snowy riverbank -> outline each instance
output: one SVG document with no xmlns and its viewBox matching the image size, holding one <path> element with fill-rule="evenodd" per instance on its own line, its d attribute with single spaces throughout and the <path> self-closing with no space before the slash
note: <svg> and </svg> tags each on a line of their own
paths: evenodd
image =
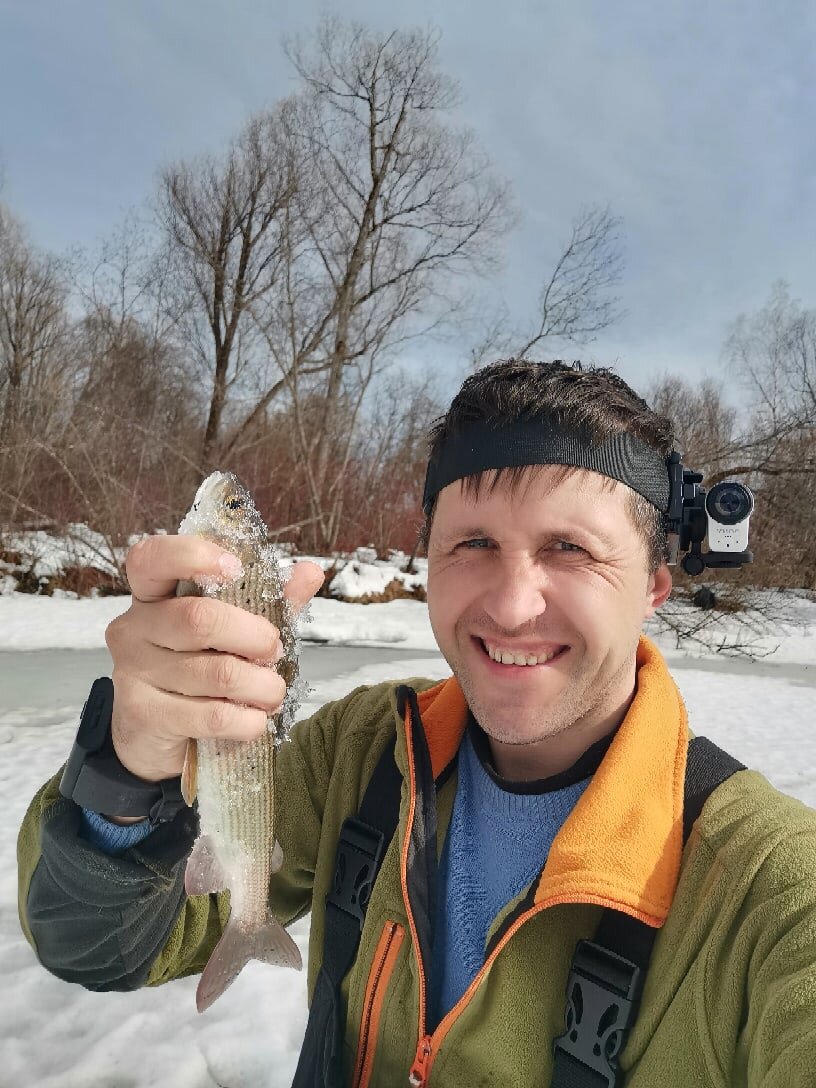
<svg viewBox="0 0 816 1088">
<path fill-rule="evenodd" d="M 36 1088 L 142 1088 L 170 1084 L 177 1088 L 284 1088 L 291 1083 L 306 1020 L 305 975 L 251 963 L 232 987 L 203 1017 L 195 1014 L 195 979 L 186 979 L 158 989 L 130 994 L 94 994 L 52 978 L 41 968 L 21 935 L 17 918 L 15 844 L 18 825 L 35 790 L 62 764 L 75 731 L 78 706 L 67 711 L 64 704 L 7 714 L 0 730 L 0 782 L 6 810 L 0 841 L 0 1085 L 30 1085 Z M 794 599 L 787 623 L 776 630 L 777 650 L 762 662 L 736 661 L 714 654 L 697 658 L 675 651 L 670 637 L 660 640 L 687 706 L 693 731 L 706 735 L 767 776 L 779 788 L 816 808 L 816 683 L 816 604 Z M 345 694 L 358 684 L 414 675 L 442 678 L 449 670 L 440 656 L 417 658 L 411 651 L 434 648 L 426 606 L 414 600 L 362 606 L 319 598 L 301 634 L 335 644 L 359 642 L 392 647 L 389 660 L 324 677 L 314 686 L 304 712 Z M 126 597 L 79 600 L 9 594 L 0 596 L 0 651 L 104 646 L 104 626 L 130 602 Z M 293 926 L 293 935 L 307 958 L 308 919 Z M 0 686 L 6 671 L 26 655 L 12 652 L 0 655 Z"/>
</svg>

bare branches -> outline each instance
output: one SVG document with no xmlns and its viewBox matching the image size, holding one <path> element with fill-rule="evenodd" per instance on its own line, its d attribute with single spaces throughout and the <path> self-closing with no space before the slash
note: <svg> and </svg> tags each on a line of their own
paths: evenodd
<svg viewBox="0 0 816 1088">
<path fill-rule="evenodd" d="M 178 287 L 184 295 L 188 331 L 213 379 L 208 417 L 200 457 L 202 465 L 209 466 L 218 441 L 230 382 L 239 378 L 247 339 L 252 337 L 248 311 L 276 286 L 281 268 L 280 217 L 296 186 L 292 162 L 281 136 L 279 112 L 252 118 L 222 159 L 212 157 L 166 170 L 161 181 L 159 212 L 169 250 L 173 255 Z"/>
<path fill-rule="evenodd" d="M 780 280 L 774 285 L 768 303 L 754 315 L 741 315 L 734 324 L 725 347 L 726 359 L 738 370 L 751 393 L 755 412 L 765 431 L 774 432 L 786 427 L 816 427 L 816 309 L 807 310 L 791 298 L 787 284 Z"/>
<path fill-rule="evenodd" d="M 785 625 L 795 621 L 794 609 L 788 596 L 770 591 L 753 591 L 734 583 L 716 583 L 709 594 L 714 606 L 702 608 L 694 603 L 695 592 L 683 587 L 674 591 L 669 601 L 662 605 L 648 626 L 658 634 L 669 634 L 675 639 L 675 649 L 683 647 L 704 654 L 714 653 L 726 657 L 760 659 L 771 656 L 778 647 L 774 639 L 783 635 Z"/>
<path fill-rule="evenodd" d="M 293 407 L 306 398 L 312 414 L 308 439 L 302 424 L 296 429 L 308 469 L 313 521 L 333 537 L 340 492 L 338 473 L 347 462 L 360 399 L 376 370 L 385 365 L 394 346 L 440 320 L 462 288 L 458 275 L 488 270 L 494 258 L 496 243 L 508 224 L 506 188 L 496 179 L 472 135 L 447 123 L 442 116 L 456 101 L 456 87 L 437 67 L 437 35 L 424 30 L 381 35 L 326 19 L 310 42 L 290 42 L 288 50 L 303 88 L 286 103 L 283 121 L 299 180 L 282 221 L 283 271 L 279 286 L 251 310 L 275 363 L 276 374 L 257 403 L 266 406 L 283 382 Z M 327 521 L 322 520 L 317 509 L 326 501 Z M 320 394 L 313 383 L 319 374 Z"/>
<path fill-rule="evenodd" d="M 573 222 L 570 238 L 542 289 L 540 304 L 540 319 L 537 329 L 513 354 L 523 358 L 542 342 L 555 339 L 587 343 L 620 317 L 619 298 L 608 293 L 620 282 L 623 265 L 620 243 L 620 219 L 612 215 L 608 208 L 589 208 L 583 210 Z"/>
<path fill-rule="evenodd" d="M 676 447 L 683 451 L 684 459 L 711 480 L 714 475 L 721 475 L 733 461 L 739 447 L 736 435 L 737 411 L 727 403 L 723 386 L 708 377 L 696 386 L 679 377 L 667 376 L 651 383 L 645 394 L 646 398 L 653 410 L 670 419 L 673 425 Z"/>
<path fill-rule="evenodd" d="M 724 403 L 722 389 L 707 380 L 695 389 L 679 379 L 664 379 L 652 388 L 649 398 L 654 408 L 671 418 L 688 462 L 704 472 L 708 486 L 726 478 L 741 477 L 757 492 L 757 507 L 751 526 L 756 560 L 747 573 L 756 584 L 816 589 L 816 545 L 811 523 L 816 491 L 816 310 L 807 310 L 791 300 L 785 284 L 775 284 L 768 303 L 755 314 L 739 316 L 724 347 L 727 362 L 746 381 L 752 401 L 749 417 L 738 428 L 736 411 Z"/>
<path fill-rule="evenodd" d="M 3 403 L 0 418 L 0 440 L 8 440 L 17 427 L 25 425 L 26 408 L 31 406 L 60 367 L 59 351 L 64 344 L 67 328 L 64 306 L 67 293 L 62 265 L 52 256 L 39 254 L 27 240 L 21 227 L 4 208 L 0 217 L 0 397 Z"/>
</svg>

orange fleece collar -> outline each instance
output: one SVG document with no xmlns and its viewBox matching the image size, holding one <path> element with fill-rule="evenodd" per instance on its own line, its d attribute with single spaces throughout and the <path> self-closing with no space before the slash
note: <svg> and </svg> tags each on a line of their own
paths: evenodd
<svg viewBox="0 0 816 1088">
<path fill-rule="evenodd" d="M 683 809 L 685 768 L 689 737 L 686 710 L 678 690 L 658 649 L 643 635 L 637 650 L 637 690 L 630 708 L 597 772 L 554 840 L 536 890 L 535 903 L 540 906 L 571 902 L 589 902 L 624 911 L 654 927 L 661 927 L 667 917 L 679 877 L 683 845 Z M 435 778 L 456 755 L 467 722 L 467 704 L 457 681 L 452 677 L 418 695 L 418 703 L 427 738 Z"/>
</svg>

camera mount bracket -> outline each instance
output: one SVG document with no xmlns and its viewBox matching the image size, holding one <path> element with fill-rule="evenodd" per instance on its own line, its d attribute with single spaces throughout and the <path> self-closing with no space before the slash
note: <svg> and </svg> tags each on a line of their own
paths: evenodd
<svg viewBox="0 0 816 1088">
<path fill-rule="evenodd" d="M 706 489 L 701 486 L 704 475 L 683 467 L 681 452 L 673 451 L 667 460 L 670 488 L 669 508 L 664 517 L 669 543 L 669 565 L 676 565 L 681 554 L 680 564 L 685 572 L 691 576 L 701 575 L 706 568 L 737 569 L 753 561 L 753 554 L 749 551 L 734 552 L 702 551 L 702 544 L 705 539 L 708 525 L 708 517 L 706 511 Z"/>
</svg>

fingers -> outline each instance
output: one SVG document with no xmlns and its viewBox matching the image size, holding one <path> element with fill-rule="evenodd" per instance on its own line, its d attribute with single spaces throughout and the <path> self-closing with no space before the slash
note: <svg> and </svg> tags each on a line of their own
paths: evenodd
<svg viewBox="0 0 816 1088">
<path fill-rule="evenodd" d="M 284 595 L 292 604 L 296 612 L 301 611 L 308 601 L 313 597 L 324 581 L 324 571 L 316 564 L 306 560 L 295 562 L 290 576 L 284 587 Z"/>
<path fill-rule="evenodd" d="M 279 657 L 281 647 L 278 629 L 264 617 L 212 598 L 191 596 L 147 603 L 135 599 L 130 609 L 112 622 L 107 629 L 106 638 L 113 657 L 123 663 L 131 658 L 140 655 L 143 647 L 149 644 L 183 652 L 214 650 L 238 655 L 252 661 L 272 662 Z"/>
<path fill-rule="evenodd" d="M 261 708 L 242 706 L 226 700 L 202 697 L 194 697 L 159 690 L 152 685 L 129 677 L 118 677 L 114 669 L 114 712 L 111 726 L 114 746 L 121 763 L 133 773 L 148 781 L 159 781 L 181 773 L 189 738 L 225 738 L 238 741 L 250 741 L 260 736 L 267 727 L 267 712 Z"/>
<path fill-rule="evenodd" d="M 127 578 L 134 598 L 146 603 L 173 597 L 177 582 L 182 579 L 193 580 L 201 578 L 229 581 L 240 575 L 241 565 L 238 559 L 219 545 L 200 537 L 181 535 L 146 537 L 131 548 L 126 559 Z"/>
<path fill-rule="evenodd" d="M 195 653 L 183 653 L 148 645 L 143 650 L 135 679 L 169 694 L 200 698 L 227 700 L 240 706 L 254 707 L 270 715 L 280 710 L 286 692 L 285 683 L 272 666 L 260 665 L 230 654 L 213 652 Z"/>
<path fill-rule="evenodd" d="M 278 712 L 285 696 L 285 682 L 270 665 L 283 655 L 278 629 L 263 617 L 208 596 L 175 596 L 179 580 L 234 580 L 240 572 L 240 563 L 220 546 L 194 536 L 147 537 L 132 548 L 127 559 L 127 572 L 133 595 L 131 608 L 107 627 L 106 640 L 113 659 L 114 705 L 112 728 L 114 746 L 122 763 L 140 777 L 155 781 L 181 772 L 188 738 L 221 736 L 236 740 L 254 739 L 266 728 L 267 716 Z M 323 582 L 323 571 L 315 563 L 296 562 L 283 592 L 298 612 Z"/>
<path fill-rule="evenodd" d="M 126 559 L 127 578 L 134 598 L 145 603 L 173 598 L 178 580 L 214 579 L 228 582 L 238 576 L 241 570 L 240 561 L 231 553 L 219 545 L 200 537 L 180 535 L 146 537 L 131 548 Z M 305 560 L 294 563 L 290 577 L 284 586 L 284 594 L 298 612 L 312 598 L 324 580 L 324 571 L 316 564 Z"/>
</svg>

